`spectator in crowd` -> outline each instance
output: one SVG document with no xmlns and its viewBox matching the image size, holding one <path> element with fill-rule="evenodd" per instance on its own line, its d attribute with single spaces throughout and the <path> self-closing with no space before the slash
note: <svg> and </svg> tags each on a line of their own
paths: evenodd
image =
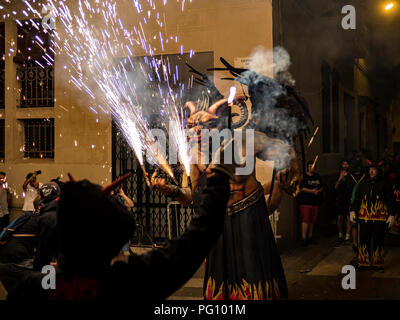
<svg viewBox="0 0 400 320">
<path fill-rule="evenodd" d="M 36 208 L 39 213 L 31 215 L 25 219 L 23 224 L 6 239 L 6 243 L 1 246 L 0 251 L 0 279 L 8 292 L 8 296 L 11 300 L 18 290 L 19 286 L 30 277 L 32 270 L 40 271 L 44 265 L 50 264 L 57 255 L 57 244 L 58 240 L 57 233 L 57 217 L 56 212 L 58 205 L 58 199 L 60 195 L 60 189 L 56 183 L 51 182 L 43 184 L 40 190 L 40 196 L 36 197 L 34 201 Z"/>
<path fill-rule="evenodd" d="M 128 197 L 124 192 L 123 188 L 121 187 L 116 190 L 117 191 L 112 191 L 111 194 L 111 196 L 115 197 L 119 202 L 127 208 L 129 209 L 134 207 L 134 203 L 133 200 Z"/>
<path fill-rule="evenodd" d="M 345 158 L 341 162 L 340 168 L 336 182 L 334 187 L 336 196 L 335 197 L 335 209 L 337 216 L 338 239 L 337 244 L 338 245 L 343 242 L 343 229 L 344 223 L 349 212 L 349 209 L 351 194 L 350 186 L 347 179 L 350 179 L 349 172 L 350 167 L 349 163 Z M 345 239 L 346 241 L 350 240 L 350 233 L 352 228 L 349 220 L 347 219 L 346 231 L 346 235 Z"/>
<path fill-rule="evenodd" d="M 6 178 L 6 173 L 4 172 L 0 172 L 0 231 L 9 224 L 9 206 L 11 202 L 11 195 Z"/>
<path fill-rule="evenodd" d="M 303 179 L 302 183 L 300 187 L 300 192 L 298 196 L 298 202 L 302 220 L 301 229 L 302 243 L 303 247 L 310 243 L 313 243 L 313 232 L 314 226 L 318 217 L 319 209 L 322 203 L 323 197 L 322 198 L 323 184 L 321 178 L 319 174 L 315 172 L 314 163 L 311 161 L 307 161 L 307 171 Z"/>
<path fill-rule="evenodd" d="M 354 201 L 351 206 L 350 218 L 353 223 L 357 220 L 359 227 L 358 269 L 374 269 L 383 270 L 384 266 L 384 240 L 387 223 L 390 229 L 394 223 L 394 195 L 391 183 L 382 177 L 382 167 L 383 162 L 369 162 L 369 178 L 362 181 L 357 188 Z"/>
<path fill-rule="evenodd" d="M 45 275 L 33 271 L 13 299 L 28 301 L 45 299 L 66 300 L 140 301 L 151 299 L 155 301 L 165 299 L 190 279 L 202 263 L 222 232 L 229 196 L 229 179 L 234 177 L 234 167 L 230 165 L 214 165 L 206 171 L 206 184 L 204 189 L 193 197 L 199 209 L 192 219 L 190 226 L 180 238 L 167 241 L 165 246 L 153 250 L 143 255 L 118 255 L 121 246 L 133 235 L 136 223 L 125 207 L 106 193 L 107 188 L 102 188 L 86 180 L 66 182 L 61 195 L 58 212 L 59 248 L 60 255 L 58 260 L 55 290 L 44 290 L 40 284 Z"/>
<path fill-rule="evenodd" d="M 22 210 L 24 214 L 31 213 L 35 211 L 34 205 L 33 203 L 35 199 L 39 194 L 39 183 L 37 180 L 37 176 L 38 172 L 33 172 L 35 173 L 28 173 L 22 187 L 24 191 L 25 195 L 24 204 Z"/>
<path fill-rule="evenodd" d="M 358 160 L 352 162 L 350 167 L 349 178 L 346 182 L 348 186 L 347 185 L 347 189 L 351 191 L 350 199 L 349 203 L 348 212 L 350 212 L 350 208 L 354 201 L 356 192 L 361 182 L 365 179 L 366 175 L 362 165 L 362 161 Z M 348 216 L 348 220 L 350 223 L 353 242 L 352 247 L 354 252 L 358 252 L 358 227 L 356 223 L 351 221 L 349 213 Z"/>
</svg>

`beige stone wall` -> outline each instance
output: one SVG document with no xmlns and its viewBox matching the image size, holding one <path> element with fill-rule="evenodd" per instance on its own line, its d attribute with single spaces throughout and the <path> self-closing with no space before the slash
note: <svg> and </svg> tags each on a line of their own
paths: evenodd
<svg viewBox="0 0 400 320">
<path fill-rule="evenodd" d="M 17 34 L 17 28 L 14 20 L 8 19 L 5 22 L 6 53 L 5 68 L 5 85 L 6 89 L 5 100 L 5 108 L 2 116 L 5 120 L 5 157 L 4 162 L 0 164 L 0 170 L 6 172 L 9 185 L 14 195 L 12 203 L 12 207 L 21 207 L 23 203 L 22 187 L 26 174 L 35 170 L 43 170 L 38 180 L 43 183 L 59 176 L 64 180 L 68 179 L 66 173 L 70 172 L 78 179 L 86 178 L 96 183 L 105 184 L 111 180 L 111 122 L 108 116 L 97 117 L 94 113 L 89 112 L 89 107 L 85 102 L 85 96 L 74 87 L 68 83 L 62 61 L 62 56 L 56 56 L 54 73 L 55 81 L 55 108 L 18 108 L 19 95 L 18 90 L 19 84 L 16 78 L 16 70 L 18 66 L 13 61 L 13 54 L 8 54 L 12 42 L 16 42 Z M 48 118 L 54 118 L 55 130 L 55 154 L 54 159 L 26 159 L 21 151 L 24 141 L 23 125 L 19 119 L 40 118 Z"/>
<path fill-rule="evenodd" d="M 16 66 L 12 59 L 14 54 L 8 54 L 12 43 L 17 41 L 15 18 L 22 19 L 26 18 L 20 13 L 25 4 L 19 2 L 16 4 L 5 4 L 8 11 L 17 10 L 17 15 L 3 18 L 6 27 L 6 107 L 0 116 L 6 119 L 6 130 L 5 162 L 0 164 L 0 170 L 6 171 L 10 187 L 17 192 L 12 205 L 18 207 L 23 203 L 21 186 L 27 173 L 36 170 L 43 170 L 38 181 L 45 182 L 58 176 L 67 179 L 66 175 L 69 171 L 78 179 L 86 178 L 101 185 L 111 180 L 111 125 L 110 118 L 104 115 L 97 115 L 89 110 L 90 105 L 86 96 L 68 81 L 67 71 L 64 67 L 64 56 L 58 55 L 55 59 L 55 107 L 44 109 L 18 109 L 18 83 L 16 79 Z M 218 58 L 222 56 L 233 64 L 236 57 L 249 57 L 254 47 L 261 46 L 272 49 L 273 44 L 272 21 L 272 9 L 270 0 L 193 0 L 192 2 L 186 1 L 183 15 L 180 2 L 168 1 L 167 7 L 162 7 L 160 20 L 166 21 L 163 27 L 165 34 L 178 36 L 178 44 L 171 40 L 165 47 L 164 54 L 175 54 L 180 52 L 182 43 L 185 52 L 201 52 L 212 51 L 214 55 L 214 66 L 222 66 Z M 51 117 L 55 119 L 55 160 L 35 159 L 24 159 L 21 150 L 23 143 L 23 128 L 18 119 L 36 118 Z M 118 2 L 117 13 L 125 23 L 130 21 L 134 26 L 138 19 L 131 1 L 123 0 Z M 216 72 L 215 77 L 216 85 L 223 94 L 227 94 L 232 82 L 218 80 L 229 74 L 224 72 Z M 266 180 L 270 171 L 267 166 L 257 166 L 260 179 Z M 148 24 L 143 27 L 148 35 L 159 29 L 157 25 Z M 151 42 L 156 54 L 162 54 L 158 38 Z M 134 54 L 140 56 L 146 53 L 138 49 Z M 62 38 L 62 29 L 57 29 Z"/>
</svg>

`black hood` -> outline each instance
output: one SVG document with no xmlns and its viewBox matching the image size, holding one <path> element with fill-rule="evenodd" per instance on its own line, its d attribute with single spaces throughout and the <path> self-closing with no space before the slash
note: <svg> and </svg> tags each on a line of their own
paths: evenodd
<svg viewBox="0 0 400 320">
<path fill-rule="evenodd" d="M 53 211 L 56 212 L 58 208 L 58 204 L 59 204 L 58 198 L 46 203 L 42 203 L 40 209 L 40 214 L 41 214 Z"/>
</svg>

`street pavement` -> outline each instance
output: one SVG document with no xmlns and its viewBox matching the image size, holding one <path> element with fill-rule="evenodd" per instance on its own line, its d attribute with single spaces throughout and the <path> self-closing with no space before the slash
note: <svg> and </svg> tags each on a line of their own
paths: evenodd
<svg viewBox="0 0 400 320">
<path fill-rule="evenodd" d="M 343 265 L 351 265 L 355 263 L 355 256 L 349 243 L 335 247 L 335 237 L 319 237 L 316 244 L 303 247 L 296 243 L 288 250 L 281 252 L 281 257 L 287 280 L 290 300 L 375 300 L 400 299 L 400 243 L 400 235 L 393 235 L 387 234 L 385 241 L 385 269 L 383 273 L 375 271 L 356 271 L 356 290 L 344 290 L 341 285 L 342 280 L 345 275 L 341 273 Z M 174 293 L 168 300 L 202 300 L 202 294 L 204 271 L 203 263 L 192 278 L 181 288 Z M 138 254 L 146 252 L 151 248 L 132 247 L 132 251 Z M 0 282 L 0 300 L 5 299 L 6 293 Z"/>
<path fill-rule="evenodd" d="M 385 268 L 383 273 L 376 271 L 356 271 L 356 289 L 343 290 L 341 283 L 346 274 L 341 273 L 343 265 L 355 265 L 355 256 L 350 243 L 345 243 L 335 248 L 336 237 L 321 238 L 317 239 L 318 243 L 307 247 L 302 247 L 296 243 L 292 248 L 281 253 L 281 257 L 287 280 L 290 300 L 369 300 L 400 299 L 400 248 L 400 236 L 386 235 Z M 203 264 L 191 280 L 171 296 L 168 300 L 202 300 L 202 289 L 204 270 Z"/>
</svg>

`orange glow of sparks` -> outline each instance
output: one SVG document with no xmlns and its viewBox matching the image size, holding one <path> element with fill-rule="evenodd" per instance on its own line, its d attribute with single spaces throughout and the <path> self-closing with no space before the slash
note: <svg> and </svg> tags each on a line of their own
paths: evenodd
<svg viewBox="0 0 400 320">
<path fill-rule="evenodd" d="M 385 6 L 385 10 L 387 11 L 391 10 L 394 6 L 394 3 L 392 2 L 390 3 Z"/>
</svg>

